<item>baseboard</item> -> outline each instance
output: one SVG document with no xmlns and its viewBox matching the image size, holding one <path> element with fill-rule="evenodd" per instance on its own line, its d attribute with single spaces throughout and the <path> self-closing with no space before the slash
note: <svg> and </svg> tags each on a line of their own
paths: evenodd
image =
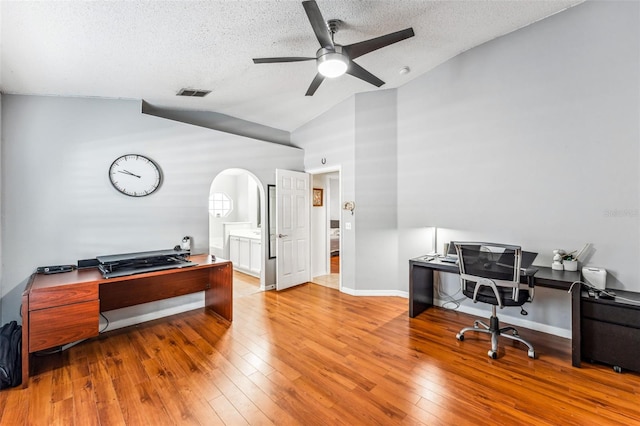
<svg viewBox="0 0 640 426">
<path fill-rule="evenodd" d="M 404 291 L 394 290 L 356 290 L 349 288 L 343 287 L 339 290 L 342 292 L 354 296 L 364 296 L 387 297 L 397 297 L 408 298 L 408 292 Z"/>
<path fill-rule="evenodd" d="M 532 330 L 538 331 L 557 336 L 571 339 L 572 335 L 571 330 L 553 326 L 511 316 L 504 316 L 505 322 L 511 325 L 522 327 Z M 353 296 L 387 296 L 408 298 L 408 292 L 395 290 L 355 290 L 350 288 L 342 287 L 341 291 Z M 481 309 L 468 306 L 462 305 L 454 310 L 482 318 L 489 318 L 490 312 L 485 309 Z M 434 305 L 441 307 L 447 302 L 435 298 Z"/>
<path fill-rule="evenodd" d="M 100 324 L 100 328 L 101 332 L 113 330 L 172 315 L 204 307 L 204 300 L 200 299 L 186 303 L 180 304 L 159 309 L 153 309 L 149 312 L 139 313 L 131 312 L 134 311 L 140 311 L 143 305 L 106 312 L 105 315 L 109 320 L 108 328 L 105 321 L 101 317 Z M 504 316 L 506 323 L 517 326 L 554 335 L 565 338 L 571 338 L 571 330 L 565 329 L 511 316 Z M 341 291 L 347 294 L 354 296 L 387 297 L 399 297 L 408 299 L 408 292 L 396 290 L 356 290 L 342 286 Z M 481 309 L 469 306 L 461 305 L 455 310 L 482 318 L 488 318 L 489 312 L 485 309 Z M 434 304 L 441 307 L 446 301 L 435 299 Z"/>
<path fill-rule="evenodd" d="M 512 316 L 503 316 L 500 320 L 504 319 L 504 322 L 508 324 L 546 333 L 569 339 L 572 337 L 571 330 L 564 329 L 559 327 L 552 326 Z M 489 320 L 488 319 L 490 315 L 490 310 L 477 308 L 469 306 L 461 305 L 454 311 L 461 312 Z M 434 301 L 434 305 L 442 307 L 447 302 L 436 298 Z M 499 312 L 497 317 L 500 317 Z"/>
<path fill-rule="evenodd" d="M 141 310 L 140 307 L 145 305 L 137 305 L 133 307 L 109 311 L 102 314 L 109 319 L 108 327 L 105 320 L 101 317 L 99 326 L 100 332 L 105 332 L 157 319 L 204 307 L 204 299 L 172 306 L 138 314 L 129 315 L 132 308 L 138 308 L 135 310 Z"/>
</svg>

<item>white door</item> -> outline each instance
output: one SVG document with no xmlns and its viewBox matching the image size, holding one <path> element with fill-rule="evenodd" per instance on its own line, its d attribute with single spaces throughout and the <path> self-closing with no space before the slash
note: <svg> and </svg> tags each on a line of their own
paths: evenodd
<svg viewBox="0 0 640 426">
<path fill-rule="evenodd" d="M 276 289 L 281 290 L 310 281 L 310 258 L 309 254 L 310 234 L 310 183 L 309 175 L 305 173 L 276 169 L 276 269 Z"/>
</svg>

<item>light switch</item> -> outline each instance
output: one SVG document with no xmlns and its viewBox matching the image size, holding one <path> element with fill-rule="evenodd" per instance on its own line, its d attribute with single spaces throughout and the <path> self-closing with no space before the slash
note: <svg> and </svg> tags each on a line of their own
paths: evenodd
<svg viewBox="0 0 640 426">
<path fill-rule="evenodd" d="M 351 224 L 350 222 L 346 222 L 345 225 L 345 229 L 347 230 L 351 230 Z"/>
</svg>

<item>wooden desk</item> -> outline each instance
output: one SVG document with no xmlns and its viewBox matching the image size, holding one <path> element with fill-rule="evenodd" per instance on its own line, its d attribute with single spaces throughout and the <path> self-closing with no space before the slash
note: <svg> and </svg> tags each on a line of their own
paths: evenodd
<svg viewBox="0 0 640 426">
<path fill-rule="evenodd" d="M 99 335 L 99 313 L 111 310 L 203 291 L 205 292 L 205 306 L 228 321 L 232 321 L 232 263 L 221 259 L 214 261 L 207 255 L 194 255 L 188 259 L 198 265 L 179 269 L 173 269 L 115 278 L 105 279 L 97 268 L 77 270 L 70 272 L 50 275 L 36 274 L 32 275 L 22 295 L 22 383 L 25 388 L 28 384 L 31 353 Z"/>
</svg>

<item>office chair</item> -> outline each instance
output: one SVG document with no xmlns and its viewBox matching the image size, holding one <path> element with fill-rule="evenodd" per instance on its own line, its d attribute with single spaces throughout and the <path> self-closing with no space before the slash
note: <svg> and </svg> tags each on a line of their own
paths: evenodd
<svg viewBox="0 0 640 426">
<path fill-rule="evenodd" d="M 518 331 L 512 326 L 500 328 L 499 320 L 496 314 L 496 307 L 515 306 L 520 306 L 533 299 L 533 286 L 520 283 L 521 247 L 503 244 L 472 242 L 454 242 L 458 258 L 462 293 L 476 303 L 480 302 L 492 305 L 492 312 L 489 325 L 479 320 L 475 321 L 473 327 L 465 327 L 455 336 L 459 341 L 463 341 L 465 333 L 469 331 L 491 334 L 491 348 L 488 352 L 489 357 L 496 360 L 498 347 L 498 337 L 502 336 L 522 343 L 528 347 L 528 354 L 529 358 L 535 358 L 535 351 L 531 344 L 519 336 Z"/>
</svg>

